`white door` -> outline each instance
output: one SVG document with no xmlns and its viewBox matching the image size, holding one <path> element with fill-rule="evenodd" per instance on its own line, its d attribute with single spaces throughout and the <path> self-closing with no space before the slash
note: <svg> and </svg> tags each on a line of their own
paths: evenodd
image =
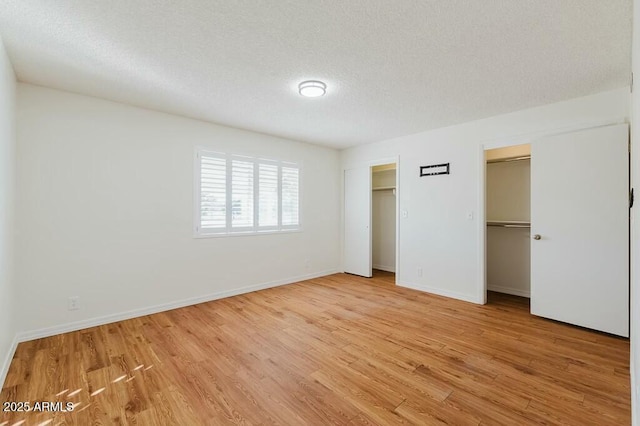
<svg viewBox="0 0 640 426">
<path fill-rule="evenodd" d="M 344 268 L 345 272 L 368 277 L 372 276 L 371 226 L 371 172 L 370 167 L 362 167 L 353 169 L 345 170 L 344 177 L 344 258 Z"/>
<path fill-rule="evenodd" d="M 628 125 L 615 125 L 549 137 L 531 144 L 531 313 L 540 316 L 622 336 L 629 336 L 629 324 L 628 181 Z"/>
</svg>

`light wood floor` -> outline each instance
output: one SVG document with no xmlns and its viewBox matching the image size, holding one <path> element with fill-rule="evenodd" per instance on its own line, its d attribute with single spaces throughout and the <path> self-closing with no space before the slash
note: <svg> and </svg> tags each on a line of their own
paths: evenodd
<svg viewBox="0 0 640 426">
<path fill-rule="evenodd" d="M 491 293 L 489 305 L 480 306 L 392 286 L 393 275 L 379 272 L 372 280 L 340 274 L 20 344 L 0 396 L 0 401 L 70 401 L 78 404 L 72 413 L 0 413 L 0 424 L 12 424 L 26 418 L 26 424 L 107 425 L 113 424 L 166 425 L 280 424 L 284 425 L 363 424 L 407 424 L 514 425 L 537 424 L 622 425 L 630 423 L 629 341 L 529 315 L 527 299 Z"/>
</svg>

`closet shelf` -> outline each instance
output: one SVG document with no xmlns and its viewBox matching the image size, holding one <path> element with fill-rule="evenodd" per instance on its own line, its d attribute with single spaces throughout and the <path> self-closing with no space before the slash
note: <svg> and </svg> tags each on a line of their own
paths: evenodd
<svg viewBox="0 0 640 426">
<path fill-rule="evenodd" d="M 510 228 L 529 228 L 531 227 L 531 223 L 526 221 L 487 221 L 487 226 L 499 227 Z"/>
<path fill-rule="evenodd" d="M 384 186 L 380 187 L 376 187 L 372 188 L 373 191 L 390 190 L 396 189 L 395 188 L 395 186 Z"/>
</svg>

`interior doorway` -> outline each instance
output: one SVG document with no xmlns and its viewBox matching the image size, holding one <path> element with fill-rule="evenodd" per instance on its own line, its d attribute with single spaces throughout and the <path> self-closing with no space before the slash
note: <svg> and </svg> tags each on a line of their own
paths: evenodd
<svg viewBox="0 0 640 426">
<path fill-rule="evenodd" d="M 391 163 L 371 167 L 372 181 L 372 265 L 374 270 L 384 271 L 394 273 L 396 272 L 396 163 Z"/>
<path fill-rule="evenodd" d="M 377 161 L 344 170 L 344 248 L 343 252 L 344 272 L 365 277 L 372 277 L 375 269 L 388 275 L 393 273 L 394 281 L 398 270 L 398 162 L 396 158 Z"/>
<path fill-rule="evenodd" d="M 628 124 L 620 123 L 551 134 L 531 140 L 529 158 L 530 195 L 520 192 L 511 193 L 511 197 L 501 198 L 493 193 L 492 184 L 504 187 L 513 186 L 512 178 L 492 176 L 496 164 L 506 164 L 526 161 L 526 153 L 497 156 L 512 160 L 492 163 L 489 151 L 482 150 L 483 174 L 481 180 L 483 207 L 486 220 L 479 223 L 481 259 L 483 259 L 481 297 L 487 300 L 487 289 L 526 296 L 527 245 L 529 249 L 529 286 L 530 314 L 625 337 L 629 336 L 629 209 Z M 529 224 L 525 214 L 527 197 L 529 201 Z M 506 238 L 512 238 L 511 246 L 504 242 Z M 504 282 L 498 279 L 506 276 L 511 277 Z M 520 231 L 523 238 L 513 238 Z M 502 255 L 492 255 L 499 248 Z M 492 210 L 496 205 L 503 210 Z M 524 237 L 528 234 L 528 245 Z M 519 264 L 513 259 L 518 256 Z"/>
<path fill-rule="evenodd" d="M 531 227 L 531 148 L 528 144 L 485 150 L 486 172 L 485 187 L 486 251 L 487 291 L 529 298 L 531 293 L 530 273 L 531 269 L 530 235 Z M 487 303 L 498 299 L 487 293 Z"/>
</svg>

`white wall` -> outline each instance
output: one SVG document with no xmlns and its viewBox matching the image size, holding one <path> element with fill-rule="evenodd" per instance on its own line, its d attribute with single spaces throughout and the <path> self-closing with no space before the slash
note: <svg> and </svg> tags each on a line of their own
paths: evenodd
<svg viewBox="0 0 640 426">
<path fill-rule="evenodd" d="M 485 230 L 483 208 L 484 189 L 481 183 L 485 149 L 527 143 L 549 133 L 628 119 L 629 88 L 622 88 L 603 93 L 499 116 L 348 149 L 342 152 L 343 169 L 399 155 L 399 195 L 400 211 L 407 210 L 407 218 L 401 217 L 399 224 L 399 246 L 398 283 L 405 286 L 474 302 L 483 303 L 484 261 L 481 243 Z M 419 177 L 419 166 L 451 162 L 451 175 Z M 423 271 L 422 278 L 416 273 L 419 266 Z"/>
<path fill-rule="evenodd" d="M 638 80 L 640 76 L 640 0 L 634 0 L 633 17 L 632 69 L 635 78 L 634 91 L 632 95 L 631 133 L 632 153 L 631 173 L 632 185 L 635 189 L 636 195 L 636 203 L 631 212 L 631 232 L 632 236 L 631 253 L 631 320 L 630 324 L 631 354 L 632 404 L 632 422 L 634 426 L 640 426 L 640 223 L 638 219 L 640 204 L 640 157 L 640 94 Z"/>
<path fill-rule="evenodd" d="M 25 84 L 18 84 L 17 217 L 16 273 L 18 282 L 21 338 L 40 336 L 184 304 L 334 272 L 339 268 L 339 155 L 337 151 L 301 143 Z M 193 215 L 194 149 L 197 145 L 221 151 L 301 162 L 301 208 L 302 232 L 266 235 L 200 239 L 193 239 Z M 67 311 L 67 299 L 79 295 L 81 308 L 76 311 Z"/>
<path fill-rule="evenodd" d="M 16 81 L 13 69 L 6 55 L 3 43 L 0 38 L 0 388 L 4 379 L 15 348 L 13 346 L 15 334 L 14 311 L 14 289 L 13 258 L 14 182 L 15 116 L 15 91 Z"/>
</svg>

